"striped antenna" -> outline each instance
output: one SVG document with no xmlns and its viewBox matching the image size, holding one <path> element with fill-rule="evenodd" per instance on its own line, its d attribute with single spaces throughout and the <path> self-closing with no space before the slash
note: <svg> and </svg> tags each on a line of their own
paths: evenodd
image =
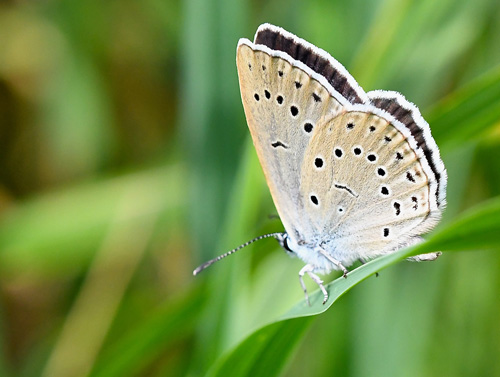
<svg viewBox="0 0 500 377">
<path fill-rule="evenodd" d="M 279 241 L 283 240 L 285 233 L 271 233 L 269 234 L 262 235 L 251 240 L 219 256 L 204 263 L 198 267 L 193 271 L 193 275 L 195 276 L 208 267 L 218 261 L 226 257 L 247 246 L 252 243 L 263 239 L 272 237 Z"/>
</svg>

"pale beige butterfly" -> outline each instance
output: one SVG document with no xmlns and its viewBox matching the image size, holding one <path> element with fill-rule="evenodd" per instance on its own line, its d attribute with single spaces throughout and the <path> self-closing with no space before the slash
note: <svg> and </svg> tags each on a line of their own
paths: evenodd
<svg viewBox="0 0 500 377">
<path fill-rule="evenodd" d="M 308 274 L 321 288 L 325 303 L 329 295 L 317 273 L 324 274 L 336 269 L 347 275 L 347 267 L 357 260 L 365 261 L 392 252 L 420 240 L 420 235 L 432 229 L 438 222 L 445 204 L 447 174 L 429 127 L 416 107 L 397 92 L 383 91 L 364 92 L 345 68 L 327 53 L 290 33 L 271 24 L 263 24 L 258 29 L 253 43 L 246 39 L 240 39 L 237 49 L 237 64 L 242 100 L 249 129 L 277 210 L 286 232 L 264 235 L 206 263 L 195 270 L 195 275 L 213 263 L 256 240 L 268 237 L 275 237 L 285 249 L 307 263 L 298 275 L 308 301 L 303 275 Z M 412 260 L 434 260 L 440 253 L 416 256 Z"/>
</svg>

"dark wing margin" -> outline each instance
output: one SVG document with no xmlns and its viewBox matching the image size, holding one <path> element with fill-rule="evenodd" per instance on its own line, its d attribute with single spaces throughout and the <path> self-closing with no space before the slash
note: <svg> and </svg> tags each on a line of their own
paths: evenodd
<svg viewBox="0 0 500 377">
<path fill-rule="evenodd" d="M 320 75 L 323 76 L 332 87 L 352 104 L 360 104 L 366 101 L 362 98 L 367 96 L 354 79 L 343 66 L 327 53 L 281 28 L 269 24 L 265 24 L 258 28 L 254 41 L 255 44 L 264 45 L 273 50 L 281 51 L 287 54 L 292 58 L 301 62 Z"/>
<path fill-rule="evenodd" d="M 438 148 L 430 132 L 430 128 L 421 115 L 417 107 L 405 99 L 400 93 L 387 91 L 374 91 L 367 93 L 370 99 L 369 103 L 379 109 L 383 110 L 391 115 L 408 129 L 415 140 L 418 146 L 422 151 L 436 179 L 437 185 L 437 200 L 439 206 L 444 199 L 447 178 L 445 168 L 440 156 Z"/>
<path fill-rule="evenodd" d="M 440 156 L 439 150 L 431 134 L 429 125 L 423 118 L 415 105 L 404 98 L 400 93 L 380 90 L 365 93 L 355 80 L 343 66 L 326 52 L 319 48 L 279 27 L 269 24 L 263 24 L 258 29 L 254 39 L 255 45 L 262 45 L 274 51 L 285 53 L 293 60 L 300 62 L 317 74 L 323 77 L 332 88 L 352 105 L 360 106 L 372 106 L 386 113 L 399 122 L 407 129 L 414 139 L 417 147 L 423 155 L 427 162 L 436 182 L 436 199 L 438 207 L 446 205 L 446 195 L 447 173 Z"/>
</svg>

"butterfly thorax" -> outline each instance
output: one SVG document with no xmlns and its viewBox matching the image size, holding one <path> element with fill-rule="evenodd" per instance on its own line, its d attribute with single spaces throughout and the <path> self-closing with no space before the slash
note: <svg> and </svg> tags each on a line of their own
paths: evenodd
<svg viewBox="0 0 500 377">
<path fill-rule="evenodd" d="M 317 240 L 318 241 L 307 242 L 303 240 L 297 241 L 287 233 L 284 233 L 283 239 L 279 241 L 282 247 L 292 256 L 296 256 L 302 260 L 307 264 L 314 266 L 314 272 L 322 274 L 327 274 L 333 270 L 340 270 L 343 268 L 339 265 L 345 266 L 349 266 L 361 256 L 355 255 L 339 248 L 335 248 L 335 243 L 331 241 L 326 242 Z"/>
</svg>

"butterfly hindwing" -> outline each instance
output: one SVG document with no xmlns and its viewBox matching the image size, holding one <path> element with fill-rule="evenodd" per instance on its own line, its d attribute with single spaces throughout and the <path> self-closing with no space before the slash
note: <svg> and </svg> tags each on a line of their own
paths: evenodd
<svg viewBox="0 0 500 377">
<path fill-rule="evenodd" d="M 405 99 L 400 93 L 396 92 L 380 90 L 368 92 L 369 103 L 379 109 L 383 110 L 386 115 L 399 122 L 404 128 L 408 130 L 415 141 L 415 149 L 420 153 L 420 157 L 429 169 L 430 187 L 436 198 L 436 204 L 435 208 L 444 208 L 446 205 L 446 195 L 447 175 L 446 170 L 440 156 L 439 149 L 431 134 L 429 125 L 423 118 L 415 105 Z"/>
<path fill-rule="evenodd" d="M 301 194 L 307 205 L 308 220 L 314 225 L 315 242 L 323 244 L 324 248 L 348 264 L 359 258 L 371 258 L 388 252 L 410 242 L 412 238 L 431 228 L 439 220 L 440 211 L 433 209 L 436 204 L 429 190 L 431 177 L 425 170 L 418 155 L 410 145 L 411 135 L 405 135 L 400 124 L 392 123 L 370 106 L 366 106 L 360 111 L 352 111 L 341 114 L 329 120 L 314 134 L 307 150 L 301 170 Z"/>
</svg>

